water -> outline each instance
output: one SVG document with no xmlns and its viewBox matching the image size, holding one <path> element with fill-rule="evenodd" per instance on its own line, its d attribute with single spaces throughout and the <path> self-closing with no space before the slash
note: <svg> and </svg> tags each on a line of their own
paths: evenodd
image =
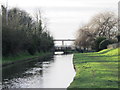
<svg viewBox="0 0 120 90">
<path fill-rule="evenodd" d="M 67 88 L 73 80 L 73 79 L 75 75 L 75 71 L 73 67 L 73 54 L 68 54 L 70 55 L 55 55 L 52 57 L 48 59 L 43 62 L 37 61 L 29 62 L 22 64 L 11 65 L 11 66 L 3 68 L 3 88 Z"/>
</svg>

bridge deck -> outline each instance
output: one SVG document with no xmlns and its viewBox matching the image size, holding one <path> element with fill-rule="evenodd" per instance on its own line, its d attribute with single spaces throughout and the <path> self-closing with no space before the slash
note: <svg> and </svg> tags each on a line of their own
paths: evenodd
<svg viewBox="0 0 120 90">
<path fill-rule="evenodd" d="M 75 39 L 55 39 L 52 41 L 75 41 Z"/>
</svg>

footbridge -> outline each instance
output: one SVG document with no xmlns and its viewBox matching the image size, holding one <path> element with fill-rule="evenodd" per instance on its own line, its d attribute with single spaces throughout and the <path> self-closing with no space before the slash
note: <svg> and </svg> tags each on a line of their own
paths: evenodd
<svg viewBox="0 0 120 90">
<path fill-rule="evenodd" d="M 62 46 L 64 46 L 64 42 L 67 41 L 75 41 L 75 39 L 55 39 L 52 41 L 58 41 L 62 42 Z"/>
<path fill-rule="evenodd" d="M 66 46 L 65 44 L 66 40 L 68 43 L 68 41 L 73 42 L 76 40 L 74 39 L 56 39 L 52 40 L 55 42 L 56 41 L 62 42 L 62 45 L 58 46 L 56 46 L 54 47 L 54 51 L 61 51 L 66 52 L 71 51 L 75 49 L 72 45 Z"/>
</svg>

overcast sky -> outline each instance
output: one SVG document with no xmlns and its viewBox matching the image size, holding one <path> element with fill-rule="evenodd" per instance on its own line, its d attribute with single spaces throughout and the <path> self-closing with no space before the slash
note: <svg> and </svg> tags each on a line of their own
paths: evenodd
<svg viewBox="0 0 120 90">
<path fill-rule="evenodd" d="M 91 17 L 100 12 L 108 11 L 112 11 L 117 13 L 118 7 L 118 2 L 119 0 L 2 0 L 2 3 L 0 0 L 0 4 L 4 4 L 5 6 L 6 1 L 8 1 L 8 4 L 9 8 L 13 7 L 17 7 L 22 9 L 25 10 L 32 15 L 34 14 L 37 9 L 41 9 L 42 13 L 44 18 L 47 18 L 48 24 L 48 28 L 51 33 L 54 37 L 54 38 L 59 39 L 66 39 L 75 38 L 76 31 L 78 30 L 81 25 L 87 23 L 89 21 Z"/>
</svg>

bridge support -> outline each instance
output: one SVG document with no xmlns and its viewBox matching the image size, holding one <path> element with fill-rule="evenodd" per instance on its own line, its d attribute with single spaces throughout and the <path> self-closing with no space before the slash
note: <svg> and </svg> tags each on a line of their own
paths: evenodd
<svg viewBox="0 0 120 90">
<path fill-rule="evenodd" d="M 64 46 L 64 41 L 62 41 L 62 46 Z"/>
</svg>

